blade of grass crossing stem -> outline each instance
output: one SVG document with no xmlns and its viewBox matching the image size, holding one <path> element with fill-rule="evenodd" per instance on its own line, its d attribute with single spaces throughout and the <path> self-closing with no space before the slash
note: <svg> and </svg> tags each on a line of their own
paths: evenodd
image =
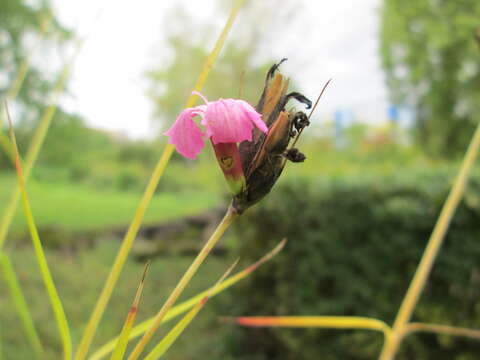
<svg viewBox="0 0 480 360">
<path fill-rule="evenodd" d="M 123 359 L 126 349 L 127 348 L 132 327 L 135 321 L 139 304 L 144 285 L 145 279 L 151 262 L 147 262 L 145 266 L 143 274 L 139 285 L 136 292 L 135 297 L 129 311 L 125 322 L 120 335 L 118 339 L 117 344 L 110 360 L 119 360 Z"/>
<path fill-rule="evenodd" d="M 34 323 L 24 296 L 10 260 L 7 254 L 0 252 L 0 267 L 3 273 L 5 281 L 9 290 L 21 322 L 28 339 L 33 348 L 37 358 L 42 358 L 44 354 L 44 350 L 40 341 L 39 335 L 35 328 Z"/>
<path fill-rule="evenodd" d="M 129 360 L 137 360 L 146 346 L 162 322 L 165 315 L 175 303 L 198 270 L 206 258 L 228 228 L 238 216 L 237 212 L 230 205 L 224 217 L 211 236 L 197 255 L 161 308 L 155 317 L 150 327 L 137 344 L 129 358 Z"/>
<path fill-rule="evenodd" d="M 468 179 L 470 173 L 473 166 L 480 147 L 480 122 L 474 133 L 458 174 L 446 201 L 445 202 L 442 209 L 415 273 L 397 314 L 393 327 L 392 335 L 384 344 L 380 358 L 382 360 L 389 360 L 393 359 L 401 342 L 401 335 L 411 318 L 412 314 L 421 295 L 444 239 L 451 221 L 454 215 L 458 205 L 462 198 Z"/>
<path fill-rule="evenodd" d="M 215 286 L 206 290 L 170 309 L 163 319 L 162 324 L 171 320 L 181 314 L 184 313 L 193 307 L 206 296 L 208 295 L 212 297 L 232 286 L 241 280 L 252 274 L 257 268 L 271 259 L 282 250 L 287 240 L 283 239 L 275 248 L 256 262 L 248 267 Z M 115 345 L 118 341 L 118 336 L 104 345 L 95 352 L 88 360 L 99 360 L 105 357 L 114 349 Z M 130 334 L 130 339 L 140 336 L 153 324 L 154 316 L 144 321 L 133 328 Z"/>
<path fill-rule="evenodd" d="M 78 349 L 75 356 L 75 360 L 81 360 L 85 359 L 92 341 L 111 295 L 120 275 L 121 271 L 130 251 L 141 224 L 143 217 L 160 180 L 174 150 L 174 145 L 167 144 L 158 162 L 155 167 L 133 219 L 123 240 L 119 251 L 97 302 L 85 329 Z M 242 5 L 245 0 L 236 0 L 229 17 L 212 51 L 209 56 L 195 85 L 194 90 L 199 91 L 201 90 L 215 61 L 219 54 L 223 46 L 227 36 Z M 196 100 L 196 96 L 190 96 L 185 107 L 192 107 Z"/>
<path fill-rule="evenodd" d="M 362 329 L 383 332 L 387 337 L 391 330 L 391 329 L 386 323 L 380 320 L 372 318 L 364 317 L 336 316 L 279 316 L 277 317 L 238 317 L 234 319 L 237 324 L 249 327 L 277 327 L 300 328 L 313 328 L 342 329 Z"/>
<path fill-rule="evenodd" d="M 21 192 L 21 197 L 28 228 L 30 233 L 39 267 L 41 275 L 49 297 L 61 337 L 64 356 L 64 360 L 70 360 L 72 355 L 72 349 L 70 333 L 64 309 L 53 281 L 37 230 L 25 186 L 25 182 L 22 171 L 18 149 L 16 143 L 13 127 L 8 111 L 8 106 L 5 101 L 5 108 L 10 125 L 10 135 L 16 158 L 17 179 Z"/>
<path fill-rule="evenodd" d="M 26 183 L 35 163 L 47 133 L 52 119 L 56 111 L 58 99 L 65 85 L 67 79 L 71 71 L 75 59 L 82 46 L 82 42 L 79 42 L 75 52 L 71 59 L 66 64 L 58 80 L 53 89 L 51 105 L 47 106 L 43 113 L 26 155 L 24 167 L 24 177 Z M 15 214 L 20 197 L 20 188 L 17 186 L 11 195 L 0 222 L 0 250 L 2 249 Z"/>
<path fill-rule="evenodd" d="M 159 358 L 165 354 L 167 350 L 171 347 L 178 337 L 182 334 L 185 329 L 193 320 L 197 316 L 199 312 L 205 305 L 211 296 L 211 294 L 216 287 L 226 278 L 237 264 L 239 260 L 236 260 L 217 282 L 210 293 L 206 295 L 183 317 L 175 326 L 154 348 L 145 358 L 145 360 L 155 360 Z"/>
</svg>

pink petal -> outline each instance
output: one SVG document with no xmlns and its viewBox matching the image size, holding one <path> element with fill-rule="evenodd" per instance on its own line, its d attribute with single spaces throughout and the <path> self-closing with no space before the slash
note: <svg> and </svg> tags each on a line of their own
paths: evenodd
<svg viewBox="0 0 480 360">
<path fill-rule="evenodd" d="M 242 107 L 244 111 L 246 114 L 255 125 L 258 129 L 265 133 L 269 132 L 268 131 L 268 127 L 262 119 L 262 115 L 256 111 L 254 107 L 252 106 L 247 102 L 243 100 L 236 100 Z"/>
<path fill-rule="evenodd" d="M 235 99 L 220 99 L 220 100 L 208 103 L 207 109 L 205 113 L 204 122 L 206 124 L 208 133 L 212 135 L 212 140 L 214 144 L 223 143 L 240 142 L 246 140 L 251 141 L 253 125 L 251 119 L 246 115 L 242 106 Z"/>
<path fill-rule="evenodd" d="M 205 135 L 196 124 L 193 120 L 193 116 L 202 115 L 205 110 L 206 105 L 200 106 L 183 110 L 169 130 L 164 133 L 165 135 L 169 137 L 169 143 L 175 145 L 177 151 L 184 156 L 191 159 L 195 159 L 198 154 L 200 153 L 204 146 L 204 137 Z"/>
</svg>

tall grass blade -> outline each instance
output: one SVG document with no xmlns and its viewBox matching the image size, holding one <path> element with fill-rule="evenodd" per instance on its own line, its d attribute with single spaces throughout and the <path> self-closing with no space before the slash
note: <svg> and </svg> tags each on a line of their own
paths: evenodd
<svg viewBox="0 0 480 360">
<path fill-rule="evenodd" d="M 228 228 L 238 216 L 237 212 L 230 205 L 224 217 L 211 236 L 200 251 L 165 302 L 155 317 L 149 329 L 145 333 L 136 346 L 128 359 L 131 360 L 135 360 L 139 358 L 145 347 L 151 339 L 154 334 L 163 321 L 163 319 L 172 306 L 173 306 L 198 270 L 206 258 Z"/>
<path fill-rule="evenodd" d="M 178 337 L 182 334 L 185 329 L 198 314 L 200 310 L 204 307 L 208 300 L 211 296 L 210 292 L 200 300 L 174 327 L 154 348 L 145 358 L 145 360 L 155 360 L 159 358 L 165 354 L 167 350 L 171 347 Z M 217 282 L 212 291 L 226 278 L 237 264 L 238 260 L 230 266 L 230 267 Z"/>
<path fill-rule="evenodd" d="M 394 358 L 401 341 L 401 335 L 410 320 L 417 303 L 422 293 L 438 253 L 440 249 L 452 218 L 462 198 L 468 179 L 470 173 L 473 166 L 480 147 L 480 122 L 476 129 L 464 158 L 459 172 L 451 190 L 438 218 L 426 248 L 398 312 L 393 327 L 392 336 L 385 342 L 380 356 L 380 360 L 390 360 Z"/>
<path fill-rule="evenodd" d="M 10 260 L 6 253 L 0 252 L 0 267 L 2 270 L 7 286 L 9 290 L 21 322 L 23 326 L 28 339 L 33 348 L 37 358 L 42 358 L 44 354 L 44 350 L 37 332 L 30 312 L 24 296 Z"/>
<path fill-rule="evenodd" d="M 7 118 L 10 124 L 10 133 L 11 141 L 15 153 L 16 161 L 17 179 L 21 194 L 22 202 L 27 223 L 33 244 L 41 275 L 50 300 L 62 341 L 63 351 L 65 360 L 70 360 L 72 355 L 72 349 L 70 333 L 68 324 L 62 304 L 52 278 L 35 223 L 32 212 L 25 185 L 25 181 L 22 170 L 12 122 L 9 116 L 7 103 L 5 101 L 5 108 L 7 112 Z"/>
<path fill-rule="evenodd" d="M 377 331 L 383 332 L 386 336 L 391 332 L 391 328 L 384 322 L 380 320 L 366 317 L 348 316 L 280 316 L 276 317 L 240 317 L 234 318 L 234 321 L 241 326 L 254 327 L 277 327 L 300 328 L 316 328 L 339 329 L 359 329 Z"/>
<path fill-rule="evenodd" d="M 120 275 L 124 264 L 127 258 L 139 229 L 147 208 L 174 150 L 173 145 L 167 144 L 158 162 L 155 167 L 132 221 L 123 240 L 119 251 L 97 302 L 85 329 L 78 349 L 75 356 L 75 360 L 82 360 L 86 357 L 92 341 L 111 295 Z M 230 14 L 229 18 L 205 64 L 199 77 L 194 87 L 194 91 L 201 91 L 210 71 L 224 44 L 227 36 L 231 28 L 241 6 L 245 0 L 236 0 L 235 4 Z M 196 96 L 190 96 L 185 107 L 192 107 L 196 100 Z"/>
<path fill-rule="evenodd" d="M 50 105 L 46 107 L 43 113 L 38 126 L 36 130 L 26 156 L 23 170 L 25 182 L 27 182 L 32 169 L 35 164 L 37 158 L 47 133 L 52 119 L 56 111 L 58 99 L 65 86 L 66 81 L 72 69 L 74 61 L 80 50 L 82 43 L 79 42 L 75 52 L 71 59 L 68 61 L 63 69 L 61 74 L 54 87 L 52 94 L 52 100 Z M 20 190 L 18 186 L 12 193 L 0 222 L 0 250 L 2 249 L 15 214 L 20 197 Z"/>
<path fill-rule="evenodd" d="M 116 346 L 112 355 L 111 360 L 119 360 L 123 359 L 126 349 L 128 345 L 130 334 L 137 315 L 137 312 L 140 300 L 144 285 L 145 279 L 151 262 L 147 262 L 145 266 L 141 280 L 136 292 L 135 297 L 131 306 L 125 322 L 120 335 Z"/>
<path fill-rule="evenodd" d="M 216 286 L 208 289 L 172 308 L 170 310 L 163 319 L 162 324 L 171 320 L 181 314 L 186 312 L 196 305 L 203 298 L 208 295 L 212 297 L 222 292 L 253 273 L 257 268 L 271 259 L 282 250 L 286 242 L 285 238 L 271 251 L 259 260 L 253 264 L 222 282 Z M 100 360 L 109 354 L 114 348 L 119 338 L 115 338 L 104 345 L 93 354 L 88 360 Z M 153 324 L 154 317 L 146 320 L 133 328 L 130 335 L 130 339 L 140 336 Z"/>
</svg>

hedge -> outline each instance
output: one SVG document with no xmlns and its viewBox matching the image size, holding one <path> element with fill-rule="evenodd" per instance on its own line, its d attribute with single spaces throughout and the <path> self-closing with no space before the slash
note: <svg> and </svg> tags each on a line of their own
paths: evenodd
<svg viewBox="0 0 480 360">
<path fill-rule="evenodd" d="M 241 259 L 246 262 L 253 261 L 284 237 L 289 239 L 284 251 L 273 261 L 235 289 L 227 304 L 230 315 L 342 315 L 374 317 L 392 323 L 446 197 L 454 175 L 453 171 L 409 171 L 398 169 L 396 174 L 368 174 L 360 176 L 342 176 L 314 179 L 291 179 L 276 187 L 265 201 L 247 212 L 236 228 L 238 233 Z M 467 327 L 480 328 L 480 176 L 476 175 L 470 183 L 464 199 L 456 213 L 426 289 L 414 314 L 413 320 Z M 250 329 L 231 327 L 226 332 L 227 353 L 234 359 L 256 360 L 270 359 L 377 359 L 384 337 L 378 333 L 356 330 L 295 329 Z M 429 334 L 414 334 L 406 338 L 397 359 L 479 359 L 480 341 Z"/>
</svg>

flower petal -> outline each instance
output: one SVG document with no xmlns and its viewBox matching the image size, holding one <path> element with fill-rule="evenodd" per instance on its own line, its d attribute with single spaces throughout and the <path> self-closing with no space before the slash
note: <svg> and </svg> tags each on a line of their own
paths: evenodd
<svg viewBox="0 0 480 360">
<path fill-rule="evenodd" d="M 214 144 L 222 143 L 239 142 L 246 140 L 251 141 L 253 125 L 249 117 L 246 116 L 242 107 L 233 99 L 220 99 L 220 100 L 209 103 L 206 110 L 204 120 L 208 130 L 207 131 L 212 134 L 212 140 Z"/>
<path fill-rule="evenodd" d="M 243 100 L 236 100 L 239 105 L 241 105 L 243 109 L 246 114 L 255 125 L 258 129 L 265 133 L 269 132 L 268 131 L 268 127 L 262 119 L 262 115 L 256 111 L 254 107 L 252 106 L 247 102 Z"/>
<path fill-rule="evenodd" d="M 206 109 L 205 105 L 194 107 L 183 110 L 169 130 L 164 133 L 165 135 L 169 137 L 169 143 L 175 145 L 177 151 L 184 156 L 194 160 L 204 147 L 204 139 L 205 135 L 193 120 L 193 116 L 202 115 Z"/>
</svg>

